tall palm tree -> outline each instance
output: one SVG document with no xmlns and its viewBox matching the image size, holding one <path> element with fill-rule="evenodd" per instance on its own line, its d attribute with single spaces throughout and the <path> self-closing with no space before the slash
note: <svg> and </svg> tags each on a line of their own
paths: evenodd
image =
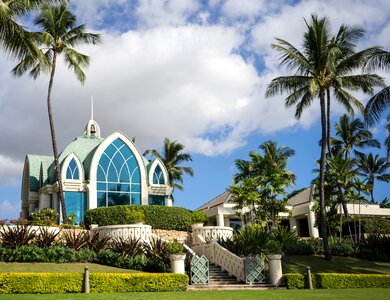
<svg viewBox="0 0 390 300">
<path fill-rule="evenodd" d="M 6 54 L 19 59 L 26 55 L 34 55 L 37 59 L 40 55 L 39 49 L 36 48 L 31 35 L 22 25 L 18 23 L 18 19 L 28 13 L 40 7 L 43 3 L 54 2 L 56 1 L 40 0 L 0 0 L 0 47 L 2 47 Z"/>
<path fill-rule="evenodd" d="M 194 173 L 191 167 L 179 165 L 184 162 L 192 161 L 192 156 L 188 153 L 182 153 L 185 147 L 181 144 L 176 141 L 172 141 L 165 137 L 163 151 L 161 154 L 156 150 L 151 150 L 151 154 L 156 157 L 160 159 L 165 165 L 168 172 L 168 176 L 169 182 L 173 189 L 184 190 L 182 185 L 183 181 L 183 175 L 187 174 L 194 177 Z"/>
<path fill-rule="evenodd" d="M 335 124 L 336 134 L 337 137 L 332 139 L 332 143 L 335 150 L 344 153 L 344 159 L 350 158 L 350 153 L 354 147 L 361 148 L 367 147 L 367 146 L 371 147 L 380 148 L 380 144 L 377 140 L 373 138 L 372 132 L 366 129 L 364 122 L 359 119 L 354 119 L 349 117 L 349 116 L 345 114 L 339 118 L 339 122 Z"/>
<path fill-rule="evenodd" d="M 304 109 L 311 105 L 314 99 L 319 99 L 321 111 L 321 149 L 319 186 L 320 202 L 320 222 L 323 235 L 323 241 L 325 257 L 329 261 L 331 258 L 326 229 L 324 193 L 324 178 L 326 155 L 326 149 L 330 135 L 330 90 L 333 90 L 335 97 L 350 112 L 354 111 L 351 104 L 361 109 L 363 105 L 347 91 L 360 89 L 364 92 L 372 92 L 372 86 L 383 85 L 382 77 L 370 74 L 349 75 L 353 71 L 363 66 L 364 58 L 378 48 L 367 49 L 357 53 L 353 52 L 356 40 L 361 36 L 362 29 L 344 26 L 340 28 L 339 32 L 334 38 L 330 35 L 328 22 L 326 18 L 319 19 L 316 15 L 312 15 L 310 24 L 306 23 L 307 27 L 303 41 L 303 51 L 299 50 L 288 42 L 277 38 L 278 43 L 271 46 L 281 53 L 282 64 L 296 70 L 296 74 L 292 76 L 284 76 L 276 78 L 268 85 L 266 93 L 267 97 L 286 92 L 290 95 L 285 99 L 286 107 L 296 105 L 295 117 L 300 118 Z"/>
<path fill-rule="evenodd" d="M 366 181 L 370 188 L 371 203 L 376 203 L 374 197 L 374 188 L 375 180 L 386 182 L 390 182 L 390 173 L 386 173 L 390 166 L 390 162 L 386 162 L 386 158 L 382 158 L 377 154 L 374 156 L 371 152 L 367 155 L 363 153 L 358 153 L 358 170 L 362 176 L 364 176 Z"/>
<path fill-rule="evenodd" d="M 365 114 L 366 120 L 369 125 L 372 125 L 379 120 L 382 113 L 384 111 L 390 107 L 390 86 L 387 86 L 375 95 L 367 102 L 365 110 Z M 378 69 L 389 72 L 390 70 L 390 52 L 379 50 L 375 51 L 367 61 L 365 68 L 369 71 L 373 70 Z"/>
<path fill-rule="evenodd" d="M 51 104 L 51 96 L 58 57 L 63 53 L 65 63 L 69 69 L 73 70 L 78 80 L 83 84 L 86 78 L 82 68 L 89 66 L 89 57 L 75 50 L 75 46 L 86 44 L 95 44 L 100 43 L 100 35 L 85 32 L 86 26 L 76 24 L 76 17 L 68 8 L 64 3 L 58 6 L 53 6 L 47 5 L 43 6 L 39 15 L 34 22 L 42 31 L 33 33 L 35 42 L 50 63 L 48 64 L 42 62 L 42 60 L 37 60 L 35 56 L 29 55 L 25 56 L 13 70 L 14 76 L 20 76 L 29 71 L 30 76 L 35 79 L 42 73 L 50 73 L 47 97 L 47 105 L 56 174 L 58 186 L 59 198 L 62 210 L 63 222 L 67 223 L 67 218 L 58 155 L 55 129 Z"/>
<path fill-rule="evenodd" d="M 385 128 L 387 131 L 387 136 L 385 140 L 386 152 L 386 158 L 387 162 L 390 162 L 390 113 L 387 117 L 387 125 L 386 123 Z"/>
</svg>

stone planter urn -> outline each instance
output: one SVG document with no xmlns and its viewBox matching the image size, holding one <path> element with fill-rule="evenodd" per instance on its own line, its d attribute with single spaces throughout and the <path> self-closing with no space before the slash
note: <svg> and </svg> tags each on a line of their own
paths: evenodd
<svg viewBox="0 0 390 300">
<path fill-rule="evenodd" d="M 170 255 L 171 265 L 171 272 L 174 273 L 185 274 L 185 263 L 184 263 L 186 256 L 185 254 L 172 254 Z"/>
<path fill-rule="evenodd" d="M 281 285 L 282 271 L 282 266 L 281 261 L 282 255 L 280 254 L 268 254 L 266 256 L 268 260 L 269 264 L 270 280 L 272 285 L 278 286 Z"/>
</svg>

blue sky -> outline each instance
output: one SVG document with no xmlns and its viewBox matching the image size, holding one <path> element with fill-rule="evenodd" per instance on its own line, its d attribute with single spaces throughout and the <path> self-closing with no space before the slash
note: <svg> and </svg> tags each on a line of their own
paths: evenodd
<svg viewBox="0 0 390 300">
<path fill-rule="evenodd" d="M 307 1 L 223 0 L 196 1 L 176 0 L 142 0 L 134 1 L 112 0 L 85 0 L 70 2 L 81 23 L 86 23 L 90 31 L 100 32 L 103 38 L 103 45 L 80 49 L 91 57 L 91 66 L 86 70 L 87 82 L 83 87 L 63 65 L 59 65 L 54 87 L 53 100 L 58 143 L 60 150 L 82 133 L 90 115 L 90 97 L 94 96 L 95 108 L 94 115 L 101 128 L 104 137 L 118 129 L 131 138 L 135 135 L 139 149 L 159 148 L 165 136 L 184 144 L 193 157 L 194 178 L 185 177 L 185 192 L 175 192 L 176 205 L 194 209 L 223 192 L 232 182 L 235 158 L 246 159 L 250 152 L 269 139 L 296 150 L 296 154 L 289 162 L 288 169 L 297 175 L 296 189 L 308 186 L 313 178 L 312 170 L 319 155 L 318 141 L 320 137 L 319 108 L 315 103 L 305 112 L 300 120 L 294 119 L 294 110 L 284 108 L 283 96 L 265 99 L 264 90 L 272 78 L 289 73 L 279 65 L 278 55 L 270 46 L 275 37 L 284 38 L 299 47 L 305 27 L 304 20 L 314 13 L 329 18 L 334 32 L 343 23 L 363 26 L 368 31 L 358 48 L 379 45 L 390 50 L 390 1 L 368 1 L 352 0 Z M 0 218 L 16 218 L 20 209 L 20 179 L 26 153 L 51 155 L 50 138 L 45 103 L 48 78 L 44 76 L 35 81 L 25 77 L 16 79 L 9 73 L 16 62 L 8 59 L 0 52 L 0 169 Z M 378 184 L 375 195 L 378 200 L 390 195 L 388 184 Z M 383 142 L 385 135 L 382 122 L 373 129 L 376 138 Z M 334 104 L 332 113 L 334 123 L 344 111 Z M 369 97 L 362 94 L 355 94 L 364 104 Z M 389 74 L 383 74 L 389 84 Z"/>
</svg>

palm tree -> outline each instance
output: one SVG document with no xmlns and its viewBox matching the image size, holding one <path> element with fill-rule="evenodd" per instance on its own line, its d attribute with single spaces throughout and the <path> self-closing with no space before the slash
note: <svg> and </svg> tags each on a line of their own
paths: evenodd
<svg viewBox="0 0 390 300">
<path fill-rule="evenodd" d="M 19 59 L 26 55 L 31 55 L 37 58 L 41 56 L 39 50 L 35 45 L 31 35 L 22 25 L 18 23 L 18 18 L 40 7 L 43 3 L 54 2 L 56 1 L 40 0 L 20 0 L 16 1 L 12 0 L 0 0 L 0 46 L 2 47 L 6 54 Z"/>
<path fill-rule="evenodd" d="M 320 222 L 323 235 L 323 241 L 325 256 L 327 260 L 331 259 L 326 227 L 324 196 L 324 178 L 326 155 L 326 148 L 330 135 L 330 90 L 333 90 L 335 97 L 349 112 L 353 111 L 351 103 L 361 109 L 362 105 L 356 98 L 347 91 L 361 89 L 365 92 L 372 92 L 372 86 L 383 85 L 383 80 L 379 76 L 370 74 L 348 75 L 353 71 L 360 68 L 363 64 L 365 58 L 378 48 L 371 48 L 354 54 L 355 42 L 361 37 L 363 30 L 357 27 L 342 26 L 336 36 L 332 38 L 330 34 L 327 18 L 318 19 L 317 15 L 312 15 L 310 24 L 306 23 L 307 31 L 304 35 L 303 50 L 302 52 L 285 40 L 277 39 L 279 43 L 271 46 L 282 54 L 282 64 L 286 65 L 292 69 L 296 69 L 296 74 L 292 76 L 284 76 L 273 79 L 267 88 L 266 97 L 272 96 L 286 92 L 290 95 L 285 99 L 287 108 L 296 104 L 296 117 L 300 118 L 304 109 L 311 105 L 314 99 L 319 99 L 321 111 L 321 145 L 319 191 L 320 197 Z"/>
<path fill-rule="evenodd" d="M 386 123 L 385 128 L 387 131 L 387 138 L 385 139 L 386 153 L 386 158 L 387 162 L 390 162 L 390 113 L 387 117 L 387 125 Z"/>
<path fill-rule="evenodd" d="M 366 120 L 369 125 L 372 125 L 380 119 L 381 113 L 390 107 L 390 86 L 387 86 L 371 98 L 368 102 L 365 109 L 365 114 Z M 370 58 L 367 62 L 365 68 L 366 70 L 371 71 L 375 69 L 380 69 L 384 71 L 390 71 L 390 52 L 379 50 L 373 53 Z"/>
<path fill-rule="evenodd" d="M 74 47 L 85 44 L 95 44 L 100 43 L 100 35 L 85 32 L 86 27 L 84 24 L 76 26 L 76 16 L 70 12 L 65 4 L 57 6 L 53 6 L 47 5 L 43 6 L 39 15 L 34 22 L 42 31 L 33 33 L 34 38 L 37 45 L 41 50 L 49 63 L 45 63 L 41 60 L 37 60 L 35 56 L 29 55 L 25 56 L 13 70 L 14 76 L 20 76 L 29 71 L 30 76 L 35 79 L 42 73 L 50 73 L 47 97 L 47 105 L 56 174 L 57 178 L 59 196 L 62 212 L 63 222 L 67 224 L 66 208 L 64 198 L 58 154 L 55 129 L 51 104 L 51 96 L 58 56 L 64 54 L 65 62 L 69 69 L 73 70 L 78 80 L 83 84 L 86 78 L 82 68 L 89 66 L 89 57 L 75 50 Z"/>
<path fill-rule="evenodd" d="M 363 153 L 358 153 L 358 170 L 360 175 L 364 176 L 366 181 L 370 188 L 371 203 L 376 203 L 373 195 L 374 189 L 375 180 L 386 182 L 390 182 L 390 173 L 385 173 L 390 166 L 390 162 L 386 162 L 386 158 L 380 158 L 378 154 L 374 156 L 371 152 L 367 155 Z"/>
<path fill-rule="evenodd" d="M 336 134 L 337 138 L 332 139 L 333 148 L 337 151 L 344 153 L 344 159 L 350 158 L 350 153 L 354 147 L 363 148 L 367 146 L 371 147 L 380 148 L 380 144 L 377 140 L 373 138 L 371 131 L 367 130 L 365 124 L 359 119 L 354 119 L 349 117 L 349 116 L 345 114 L 339 118 L 339 123 L 335 123 Z"/>
<path fill-rule="evenodd" d="M 168 172 L 168 176 L 169 184 L 174 188 L 172 189 L 184 190 L 182 185 L 183 181 L 183 175 L 187 174 L 194 177 L 194 173 L 191 167 L 181 166 L 180 164 L 183 162 L 192 161 L 192 156 L 188 153 L 182 153 L 185 147 L 181 144 L 176 141 L 172 141 L 166 137 L 164 140 L 164 147 L 161 155 L 157 150 L 151 150 L 151 154 L 156 157 L 160 159 L 164 164 Z"/>
</svg>

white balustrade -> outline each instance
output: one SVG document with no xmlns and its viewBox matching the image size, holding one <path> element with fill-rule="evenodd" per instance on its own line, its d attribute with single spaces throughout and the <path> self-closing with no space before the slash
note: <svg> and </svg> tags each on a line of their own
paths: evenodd
<svg viewBox="0 0 390 300">
<path fill-rule="evenodd" d="M 98 231 L 101 236 L 109 236 L 112 238 L 120 237 L 125 238 L 129 238 L 137 240 L 138 239 L 142 241 L 149 242 L 151 238 L 152 230 L 151 225 L 137 224 L 129 224 L 125 225 L 114 225 L 97 227 L 90 230 L 94 232 Z"/>
<path fill-rule="evenodd" d="M 233 228 L 229 227 L 219 226 L 195 226 L 197 227 L 192 227 L 193 237 L 193 242 L 195 245 L 204 243 L 204 241 L 208 241 L 216 240 L 219 238 L 231 238 L 233 235 Z"/>
</svg>

